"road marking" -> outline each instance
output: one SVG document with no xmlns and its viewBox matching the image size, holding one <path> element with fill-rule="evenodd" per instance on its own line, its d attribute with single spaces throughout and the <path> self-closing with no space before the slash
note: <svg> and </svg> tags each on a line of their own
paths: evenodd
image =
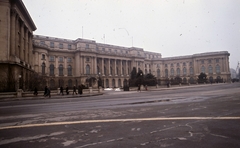
<svg viewBox="0 0 240 148">
<path fill-rule="evenodd" d="M 50 126 L 65 125 L 76 124 L 93 123 L 100 123 L 117 122 L 127 122 L 144 121 L 156 121 L 173 120 L 240 120 L 240 117 L 168 117 L 170 118 L 164 117 L 159 117 L 157 118 L 141 118 L 123 119 L 112 119 L 94 120 L 89 120 L 75 121 L 57 122 L 48 123 L 34 124 L 21 125 L 13 126 L 8 126 L 0 127 L 0 130 L 9 129 L 23 128 L 36 127 Z"/>
</svg>

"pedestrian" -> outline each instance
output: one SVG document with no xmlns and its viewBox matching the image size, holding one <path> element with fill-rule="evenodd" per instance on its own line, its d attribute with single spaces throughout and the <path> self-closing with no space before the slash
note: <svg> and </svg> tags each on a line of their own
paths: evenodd
<svg viewBox="0 0 240 148">
<path fill-rule="evenodd" d="M 63 92 L 63 87 L 61 85 L 60 90 L 60 94 L 64 95 Z"/>
<path fill-rule="evenodd" d="M 44 96 L 46 96 L 48 88 L 46 85 L 44 91 Z"/>
<path fill-rule="evenodd" d="M 36 87 L 34 89 L 34 95 L 37 96 L 38 95 L 38 91 Z"/>
<path fill-rule="evenodd" d="M 69 94 L 68 85 L 66 85 L 66 94 L 68 95 Z"/>
<path fill-rule="evenodd" d="M 76 91 L 76 86 L 74 84 L 73 89 L 73 96 L 75 92 L 76 95 L 77 94 Z"/>
<path fill-rule="evenodd" d="M 45 96 L 45 97 L 49 96 L 50 99 L 51 97 L 51 92 L 50 88 L 47 88 L 47 92 Z"/>
<path fill-rule="evenodd" d="M 138 86 L 138 92 L 141 92 L 141 87 L 140 89 L 141 85 L 139 83 Z"/>
<path fill-rule="evenodd" d="M 81 95 L 82 93 L 82 86 L 80 84 L 78 87 L 78 94 Z"/>
<path fill-rule="evenodd" d="M 145 85 L 145 89 L 147 92 L 147 85 Z"/>
</svg>

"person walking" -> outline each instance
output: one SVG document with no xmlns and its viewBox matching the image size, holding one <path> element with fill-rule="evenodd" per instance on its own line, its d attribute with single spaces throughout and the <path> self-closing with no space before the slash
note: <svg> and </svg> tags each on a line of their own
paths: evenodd
<svg viewBox="0 0 240 148">
<path fill-rule="evenodd" d="M 74 84 L 73 89 L 73 96 L 75 92 L 76 95 L 77 94 L 76 91 L 76 86 Z"/>
<path fill-rule="evenodd" d="M 82 86 L 80 84 L 78 87 L 78 94 L 81 95 L 82 93 Z"/>
<path fill-rule="evenodd" d="M 48 88 L 46 85 L 44 91 L 44 96 L 46 96 Z"/>
<path fill-rule="evenodd" d="M 68 95 L 69 94 L 68 85 L 66 85 L 66 94 Z"/>
<path fill-rule="evenodd" d="M 37 96 L 38 95 L 38 91 L 36 87 L 34 89 L 34 95 Z"/>
<path fill-rule="evenodd" d="M 49 96 L 50 99 L 51 97 L 51 92 L 50 88 L 47 87 L 47 92 L 45 96 L 45 97 Z"/>
<path fill-rule="evenodd" d="M 63 92 L 63 87 L 61 85 L 60 90 L 60 96 L 61 94 L 64 95 Z"/>
<path fill-rule="evenodd" d="M 139 83 L 138 86 L 138 92 L 141 92 L 141 87 L 140 89 L 141 85 Z"/>
</svg>

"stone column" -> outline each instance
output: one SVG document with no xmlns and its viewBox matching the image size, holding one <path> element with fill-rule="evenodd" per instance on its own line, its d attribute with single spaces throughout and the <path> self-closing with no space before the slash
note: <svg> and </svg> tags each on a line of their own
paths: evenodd
<svg viewBox="0 0 240 148">
<path fill-rule="evenodd" d="M 125 75 L 128 75 L 128 71 L 127 60 L 125 60 Z"/>
<path fill-rule="evenodd" d="M 110 69 L 111 71 L 110 66 L 110 59 L 108 59 L 108 73 L 109 71 L 108 75 L 110 75 L 111 74 Z"/>
<path fill-rule="evenodd" d="M 28 42 L 29 46 L 28 44 L 28 59 L 30 64 L 35 64 L 33 63 L 32 52 L 32 46 L 33 48 L 32 39 L 33 35 L 30 33 L 29 32 L 29 37 Z"/>
<path fill-rule="evenodd" d="M 124 75 L 122 73 L 122 62 L 124 61 L 120 60 L 120 76 Z"/>
<path fill-rule="evenodd" d="M 101 63 L 101 68 L 102 66 L 101 71 L 101 75 L 105 75 L 104 70 L 104 58 L 102 58 Z"/>
<path fill-rule="evenodd" d="M 16 26 L 16 12 L 15 11 L 11 11 L 11 32 L 10 30 L 11 35 L 10 40 L 11 38 L 10 49 L 10 53 L 13 57 L 16 53 L 15 48 L 16 47 L 15 44 L 15 40 Z"/>
<path fill-rule="evenodd" d="M 63 70 L 63 75 L 66 76 L 68 75 L 67 70 L 67 57 L 63 57 L 64 62 L 63 67 L 64 67 Z"/>
<path fill-rule="evenodd" d="M 20 23 L 20 58 L 23 62 L 25 58 L 24 55 L 24 23 L 22 20 Z"/>
<path fill-rule="evenodd" d="M 94 69 L 93 69 L 95 74 L 98 75 L 97 64 L 97 57 L 94 57 Z"/>
<path fill-rule="evenodd" d="M 25 32 L 24 36 L 25 40 L 24 44 L 26 45 L 24 45 L 25 51 L 25 62 L 28 63 L 29 63 L 28 56 L 29 52 L 28 47 L 28 30 L 25 26 Z"/>
<path fill-rule="evenodd" d="M 116 65 L 116 58 L 114 61 L 114 72 L 115 76 L 117 76 Z"/>
<path fill-rule="evenodd" d="M 58 67 L 59 67 L 58 60 L 58 56 L 55 56 L 55 68 L 54 66 L 55 70 L 54 71 L 56 76 L 59 76 L 59 72 Z"/>
<path fill-rule="evenodd" d="M 84 62 L 85 64 L 84 60 L 84 56 L 81 56 L 82 62 L 81 66 L 82 64 L 81 68 L 82 66 L 82 73 L 84 76 L 85 72 L 85 69 Z"/>
<path fill-rule="evenodd" d="M 81 64 L 80 60 L 79 53 L 78 51 L 75 55 L 75 76 L 80 76 L 80 62 Z"/>
<path fill-rule="evenodd" d="M 15 55 L 19 58 L 20 58 L 19 49 L 20 51 L 19 44 L 19 36 L 18 31 L 20 31 L 19 28 L 20 30 L 19 25 L 19 17 L 20 16 L 16 15 L 15 26 L 15 37 L 14 35 L 15 41 L 15 52 L 16 50 Z"/>
</svg>

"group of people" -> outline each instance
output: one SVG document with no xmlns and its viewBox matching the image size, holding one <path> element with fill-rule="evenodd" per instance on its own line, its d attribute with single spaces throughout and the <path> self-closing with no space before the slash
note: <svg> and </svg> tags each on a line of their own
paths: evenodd
<svg viewBox="0 0 240 148">
<path fill-rule="evenodd" d="M 72 92 L 73 96 L 75 94 L 80 94 L 80 95 L 84 92 L 82 91 L 83 89 L 81 85 L 78 86 L 78 92 L 76 92 L 77 89 L 75 85 L 73 87 L 73 94 Z M 47 97 L 47 95 L 50 99 L 51 95 L 51 91 L 49 87 L 47 86 L 45 86 L 44 93 L 44 97 Z M 36 86 L 34 89 L 34 93 L 33 93 L 36 97 L 38 95 L 38 91 Z M 63 91 L 63 87 L 61 85 L 60 90 L 60 94 L 64 95 Z M 66 94 L 69 95 L 69 89 L 67 85 L 66 87 L 65 91 L 66 89 Z"/>
<path fill-rule="evenodd" d="M 82 92 L 82 87 L 80 84 L 78 87 L 78 93 L 76 92 L 76 88 L 77 89 L 75 85 L 73 87 L 73 91 L 72 95 L 76 94 L 80 94 L 81 96 Z M 64 95 L 64 92 L 63 94 L 64 90 L 62 86 L 60 88 L 60 95 Z M 66 94 L 67 95 L 69 95 L 69 89 L 67 85 L 66 86 L 66 90 L 65 88 Z"/>
</svg>

